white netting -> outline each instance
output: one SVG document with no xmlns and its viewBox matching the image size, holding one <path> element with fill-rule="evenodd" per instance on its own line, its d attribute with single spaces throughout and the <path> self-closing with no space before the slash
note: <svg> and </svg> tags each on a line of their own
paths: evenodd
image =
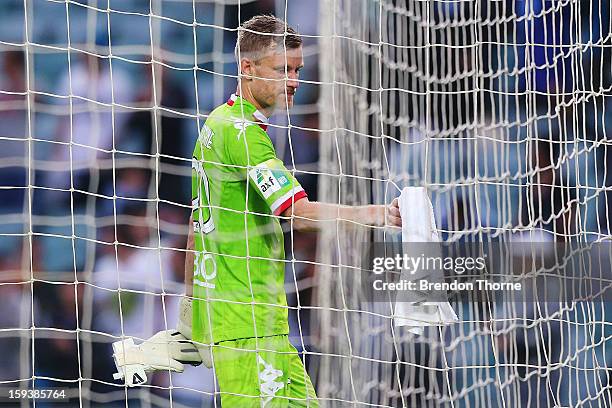
<svg viewBox="0 0 612 408">
<path fill-rule="evenodd" d="M 114 380 L 110 344 L 124 334 L 145 339 L 159 329 L 176 327 L 178 294 L 183 293 L 185 244 L 190 205 L 191 154 L 201 126 L 214 107 L 225 102 L 236 86 L 234 47 L 239 23 L 259 13 L 286 16 L 313 38 L 306 39 L 304 50 L 309 76 L 316 83 L 316 7 L 296 4 L 288 8 L 286 2 L 150 0 L 88 0 L 82 1 L 18 0 L 0 2 L 0 211 L 0 292 L 6 306 L 0 318 L 1 349 L 6 358 L 0 361 L 0 386 L 5 387 L 69 387 L 73 402 L 119 404 L 139 400 L 146 405 L 204 406 L 212 406 L 215 387 L 212 370 L 188 368 L 185 374 L 172 378 L 172 391 L 167 373 L 153 377 L 151 385 L 127 391 Z M 271 132 L 280 156 L 313 173 L 316 169 L 316 122 L 316 87 L 306 85 L 291 120 L 303 128 L 291 131 L 295 140 L 309 140 L 306 148 L 292 156 L 287 141 L 287 116 L 279 115 Z M 314 190 L 313 175 L 300 179 L 309 190 Z M 287 290 L 290 296 L 297 286 L 292 273 Z M 295 249 L 310 252 L 307 241 L 303 241 Z"/>
<path fill-rule="evenodd" d="M 329 201 L 350 205 L 389 201 L 405 186 L 426 186 L 431 196 L 439 232 L 444 241 L 471 242 L 588 242 L 610 238 L 609 185 L 607 145 L 609 140 L 611 72 L 608 64 L 611 54 L 609 2 L 539 1 L 355 1 L 327 0 L 321 6 L 321 61 L 330 61 L 321 72 L 323 84 L 321 128 L 321 170 L 319 194 Z M 588 300 L 598 292 L 594 288 L 578 296 L 560 292 L 557 301 L 536 297 L 537 302 L 517 303 L 510 292 L 496 301 L 452 303 L 462 323 L 432 329 L 419 338 L 392 324 L 391 304 L 369 303 L 360 290 L 363 277 L 354 267 L 360 265 L 364 242 L 386 239 L 379 233 L 337 225 L 338 229 L 322 232 L 318 254 L 323 265 L 317 275 L 316 324 L 319 335 L 314 368 L 319 397 L 329 398 L 333 406 L 347 406 L 356 401 L 374 406 L 610 406 L 609 368 L 612 356 L 605 345 L 610 335 L 608 303 Z"/>
<path fill-rule="evenodd" d="M 304 34 L 305 67 L 295 109 L 274 117 L 269 131 L 278 152 L 312 198 L 346 205 L 388 201 L 406 184 L 429 188 L 441 236 L 448 241 L 534 240 L 591 241 L 610 238 L 608 154 L 612 42 L 610 0 L 566 1 L 302 0 L 11 0 L 0 2 L 0 292 L 4 307 L 0 315 L 0 387 L 69 387 L 74 402 L 85 406 L 139 401 L 145 406 L 213 406 L 215 387 L 212 371 L 198 367 L 178 376 L 158 375 L 151 385 L 128 391 L 114 381 L 110 344 L 123 334 L 144 338 L 177 322 L 177 294 L 182 292 L 184 250 L 190 202 L 191 150 L 204 119 L 236 89 L 234 46 L 238 24 L 256 13 L 275 13 Z M 389 305 L 364 303 L 357 294 L 360 281 L 353 272 L 364 241 L 385 238 L 378 232 L 339 224 L 316 237 L 305 233 L 286 234 L 287 282 L 292 343 L 307 356 L 307 366 L 323 406 L 489 407 L 612 406 L 608 369 L 611 365 L 609 304 L 582 299 L 520 307 L 490 302 L 455 305 L 462 323 L 416 337 L 391 327 Z"/>
</svg>

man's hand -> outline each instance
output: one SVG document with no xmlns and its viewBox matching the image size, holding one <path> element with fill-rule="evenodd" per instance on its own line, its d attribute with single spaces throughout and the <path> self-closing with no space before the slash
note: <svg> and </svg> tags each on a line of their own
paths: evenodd
<svg viewBox="0 0 612 408">
<path fill-rule="evenodd" d="M 400 215 L 398 198 L 395 198 L 386 208 L 386 225 L 392 227 L 402 227 L 401 213 Z"/>
<path fill-rule="evenodd" d="M 168 370 L 181 373 L 184 371 L 184 364 L 190 364 L 196 366 L 201 364 L 202 360 L 198 348 L 176 330 L 167 330 L 159 332 L 139 345 L 135 345 L 132 338 L 113 343 L 114 358 L 118 373 L 114 374 L 115 379 L 125 379 L 126 385 L 131 386 L 142 384 L 147 380 L 146 373 L 158 370 Z"/>
<path fill-rule="evenodd" d="M 192 342 L 192 300 L 186 296 L 181 298 L 179 306 L 179 321 L 177 330 L 167 330 L 159 332 L 139 345 L 134 344 L 134 338 L 129 338 L 113 343 L 113 355 L 118 372 L 114 375 L 114 379 L 124 379 L 127 386 L 131 387 L 145 383 L 147 379 L 146 373 L 158 370 L 172 371 L 180 373 L 184 372 L 184 363 L 196 366 L 203 363 L 208 368 L 212 368 L 212 355 L 210 345 Z"/>
</svg>

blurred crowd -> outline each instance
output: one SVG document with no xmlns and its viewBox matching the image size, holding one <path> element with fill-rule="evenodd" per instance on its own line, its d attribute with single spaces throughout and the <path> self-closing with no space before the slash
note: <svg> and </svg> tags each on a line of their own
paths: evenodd
<svg viewBox="0 0 612 408">
<path fill-rule="evenodd" d="M 412 86 L 426 81 L 419 77 L 424 71 L 436 79 L 423 94 L 406 96 L 409 120 L 396 126 L 390 119 L 386 132 L 403 143 L 392 142 L 388 153 L 391 177 L 400 185 L 418 185 L 424 181 L 430 188 L 434 210 L 443 239 L 464 242 L 485 240 L 546 242 L 609 241 L 612 230 L 612 213 L 610 136 L 612 132 L 612 69 L 612 30 L 609 1 L 552 2 L 538 1 L 438 2 L 430 10 L 434 23 L 428 41 L 433 44 L 423 71 L 396 76 Z M 431 390 L 458 397 L 453 406 L 596 406 L 609 397 L 610 380 L 607 374 L 612 363 L 612 353 L 604 346 L 612 333 L 609 326 L 612 304 L 597 296 L 594 301 L 581 301 L 563 293 L 561 302 L 464 302 L 455 308 L 463 323 L 426 339 L 406 338 L 415 345 L 404 350 L 400 359 L 418 364 L 400 367 L 400 377 L 412 392 L 405 394 L 410 406 L 427 406 Z M 496 23 L 471 30 L 456 22 L 470 20 L 475 7 L 483 21 Z M 417 24 L 406 18 L 407 32 L 418 32 Z M 430 106 L 432 115 L 423 120 L 421 106 Z"/>
<path fill-rule="evenodd" d="M 206 115 L 236 90 L 236 70 L 233 55 L 236 33 L 220 27 L 235 27 L 255 14 L 275 13 L 275 1 L 260 1 L 239 7 L 200 3 L 196 6 L 200 21 L 221 26 L 198 31 L 199 71 L 193 77 L 193 48 L 180 48 L 182 43 L 190 41 L 194 31 L 175 25 L 160 27 L 160 48 L 153 53 L 157 61 L 153 65 L 147 19 L 113 20 L 110 34 L 104 13 L 94 12 L 95 33 L 80 24 L 93 14 L 77 5 L 70 5 L 72 50 L 45 53 L 37 46 L 29 47 L 0 43 L 0 261 L 0 296 L 8 309 L 20 312 L 0 315 L 0 329 L 14 329 L 0 334 L 0 351 L 18 350 L 0 361 L 0 381 L 27 379 L 36 374 L 44 385 L 57 386 L 83 378 L 96 401 L 114 399 L 100 395 L 119 390 L 117 401 L 124 401 L 123 389 L 114 385 L 111 343 L 123 334 L 145 340 L 158 330 L 175 327 L 178 316 L 178 297 L 183 291 L 186 237 L 191 201 L 191 153 Z M 318 128 L 316 110 L 305 108 L 292 115 L 291 140 L 303 147 L 292 156 L 287 142 L 287 116 L 272 120 L 284 126 L 272 128 L 269 134 L 290 169 L 316 170 L 318 133 L 300 128 Z M 189 406 L 210 404 L 214 385 L 211 371 L 201 367 L 180 376 L 157 375 L 151 384 L 178 387 L 172 398 Z M 65 21 L 65 10 L 50 3 L 34 7 L 32 42 L 45 44 L 61 37 L 61 26 L 48 25 L 49 20 Z M 297 5 L 288 16 L 304 30 L 316 30 L 316 8 Z M 314 260 L 313 236 L 296 235 L 291 257 Z M 164 2 L 162 13 L 191 22 L 192 8 L 173 2 Z M 2 24 L 23 20 L 23 5 L 1 4 L 0 12 Z M 304 88 L 297 101 L 304 107 L 317 103 L 316 87 Z M 297 174 L 311 198 L 316 198 L 316 176 Z M 23 26 L 10 33 L 0 30 L 0 40 L 23 42 Z M 297 304 L 293 269 L 287 276 L 290 302 Z M 295 269 L 298 281 L 313 272 L 311 266 L 299 264 Z M 168 398 L 168 392 L 161 389 L 143 397 L 135 390 L 134 398 Z M 313 55 L 309 56 L 307 74 L 313 80 L 318 73 Z M 135 40 L 139 49 L 134 55 L 120 49 Z M 142 13 L 140 2 L 124 2 L 121 6 Z M 135 62 L 107 58 L 111 51 Z M 211 19 L 218 7 L 224 9 L 221 18 Z M 32 326 L 38 327 L 31 348 Z M 36 18 L 39 13 L 49 13 L 44 21 Z M 295 329 L 296 315 L 292 309 L 292 324 Z"/>
<path fill-rule="evenodd" d="M 479 231 L 495 236 L 507 233 L 510 227 L 526 235 L 525 239 L 566 241 L 584 239 L 591 241 L 605 239 L 612 230 L 610 211 L 612 197 L 609 192 L 612 156 L 608 151 L 612 119 L 611 100 L 606 92 L 612 87 L 612 73 L 606 65 L 612 58 L 610 4 L 609 0 L 586 0 L 573 4 L 536 1 L 486 2 L 476 7 L 474 2 L 435 2 L 431 9 L 431 48 L 424 47 L 424 31 L 420 22 L 407 18 L 401 20 L 408 32 L 422 33 L 413 39 L 396 39 L 419 44 L 430 51 L 426 61 L 424 54 L 386 50 L 390 59 L 406 58 L 408 64 L 419 67 L 419 71 L 396 70 L 389 63 L 389 85 L 405 83 L 416 93 L 388 92 L 389 120 L 383 131 L 393 137 L 387 152 L 391 176 L 400 185 L 427 184 L 430 190 L 438 222 L 445 239 L 480 239 Z M 479 13 L 482 21 L 494 22 L 473 30 L 466 29 L 473 13 Z M 430 84 L 422 77 L 426 72 L 434 78 Z"/>
<path fill-rule="evenodd" d="M 161 47 L 166 50 L 151 67 L 148 26 L 130 27 L 137 18 L 117 21 L 109 34 L 105 13 L 98 13 L 93 34 L 77 24 L 70 53 L 31 46 L 8 45 L 23 42 L 22 30 L 10 31 L 19 38 L 4 38 L 9 30 L 0 28 L 0 102 L 0 292 L 6 310 L 19 310 L 13 314 L 0 313 L 0 329 L 21 329 L 0 332 L 0 382 L 40 376 L 43 382 L 58 387 L 62 380 L 92 379 L 91 390 L 100 394 L 120 389 L 114 385 L 110 344 L 123 334 L 143 338 L 176 324 L 178 295 L 183 291 L 185 245 L 190 202 L 191 152 L 206 114 L 235 90 L 234 31 L 202 28 L 197 51 L 206 56 L 193 74 L 192 27 L 161 26 Z M 525 128 L 512 126 L 510 149 L 500 156 L 505 164 L 487 160 L 503 142 L 480 148 L 480 175 L 498 175 L 501 169 L 528 176 L 529 182 L 509 191 L 509 197 L 500 197 L 494 180 L 483 184 L 483 194 L 476 197 L 458 194 L 448 201 L 458 203 L 442 213 L 441 226 L 445 231 L 468 231 L 480 226 L 495 228 L 516 225 L 552 231 L 563 238 L 579 230 L 592 231 L 595 236 L 610 234 L 608 200 L 604 186 L 610 186 L 612 158 L 606 151 L 612 112 L 609 98 L 597 97 L 580 112 L 569 112 L 557 124 L 546 120 L 560 103 L 581 95 L 570 91 L 587 84 L 591 92 L 610 88 L 612 78 L 609 66 L 602 70 L 600 62 L 611 60 L 609 39 L 606 47 L 593 47 L 584 65 L 591 70 L 576 78 L 561 45 L 551 56 L 547 47 L 518 47 L 518 53 L 532 52 L 538 65 L 553 61 L 551 67 L 516 76 L 514 92 L 537 91 L 534 106 L 539 138 L 523 143 Z M 319 122 L 316 106 L 319 91 L 315 84 L 302 84 L 289 129 L 287 116 L 274 117 L 269 132 L 279 155 L 296 174 L 311 199 L 316 199 L 318 147 Z M 210 402 L 214 386 L 211 371 L 199 367 L 198 375 L 158 376 L 153 384 L 189 388 L 172 394 L 187 405 Z M 275 0 L 263 0 L 238 6 L 224 6 L 221 20 L 210 20 L 218 11 L 216 3 L 197 3 L 203 23 L 234 27 L 255 14 L 277 12 Z M 409 137 L 413 147 L 390 146 L 391 172 L 408 184 L 423 175 L 422 135 L 415 131 Z M 314 264 L 299 262 L 288 265 L 287 288 L 290 305 L 309 305 Z M 305 1 L 292 3 L 287 20 L 304 34 L 317 34 L 317 8 Z M 315 261 L 315 236 L 303 233 L 287 238 L 288 258 Z M 585 43 L 609 31 L 609 8 L 583 15 L 594 30 L 583 34 Z M 517 35 L 530 41 L 550 41 L 569 46 L 572 39 L 541 37 L 551 21 L 535 19 L 534 26 Z M 303 79 L 318 81 L 316 38 L 306 38 L 306 67 Z M 42 44 L 62 36 L 60 26 L 38 23 L 29 41 Z M 451 100 L 459 109 L 440 130 L 463 126 L 462 118 L 474 117 L 473 105 Z M 451 162 L 442 152 L 434 165 L 446 165 L 448 181 L 464 171 L 466 162 Z M 508 98 L 508 120 L 524 121 L 523 98 Z M 0 22 L 23 19 L 23 6 L 0 5 Z M 171 2 L 163 13 L 192 22 L 191 7 Z M 123 45 L 129 58 L 140 58 L 139 63 L 108 57 L 112 47 Z M 64 20 L 65 5 L 49 3 L 45 12 Z M 439 151 L 460 151 L 459 140 L 440 140 Z M 73 4 L 69 6 L 73 18 L 85 21 L 92 13 Z M 492 211 L 477 219 L 475 207 L 487 209 L 516 208 L 511 215 Z M 309 344 L 308 314 L 299 317 L 306 348 Z M 297 312 L 290 310 L 293 336 L 299 336 Z M 487 112 L 489 123 L 500 123 L 503 112 Z M 133 39 L 146 52 L 136 57 L 129 47 Z M 476 361 L 479 344 L 466 345 Z M 545 95 L 572 94 L 555 101 Z M 536 347 L 531 338 L 518 348 Z M 493 128 L 490 140 L 500 140 Z M 32 347 L 32 327 L 38 327 Z M 457 65 L 455 69 L 466 70 L 474 67 Z M 299 339 L 294 342 L 299 351 L 303 345 Z M 539 396 L 525 396 L 535 402 Z"/>
</svg>

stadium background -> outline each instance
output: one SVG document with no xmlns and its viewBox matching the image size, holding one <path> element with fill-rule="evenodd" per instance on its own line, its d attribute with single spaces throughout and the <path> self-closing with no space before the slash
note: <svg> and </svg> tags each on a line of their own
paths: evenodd
<svg viewBox="0 0 612 408">
<path fill-rule="evenodd" d="M 53 282 L 74 282 L 76 277 L 112 287 L 116 269 L 126 278 L 123 287 L 160 292 L 160 263 L 164 274 L 164 289 L 170 293 L 182 293 L 184 251 L 165 250 L 157 258 L 157 251 L 120 246 L 117 258 L 113 244 L 116 223 L 118 242 L 141 247 L 157 247 L 159 217 L 159 240 L 169 248 L 184 248 L 191 195 L 191 153 L 199 131 L 195 116 L 199 111 L 201 125 L 212 108 L 226 101 L 236 87 L 234 50 L 239 6 L 213 2 L 153 1 L 153 13 L 165 19 L 153 19 L 157 27 L 149 28 L 150 2 L 138 0 L 60 2 L 38 1 L 29 2 L 11 1 L 0 1 L 0 135 L 14 140 L 0 140 L 0 186 L 16 187 L 0 190 L 1 233 L 0 244 L 0 282 L 21 282 L 29 280 L 29 243 L 23 232 L 28 230 L 27 168 L 32 170 L 32 260 L 34 278 Z M 0 313 L 0 328 L 40 326 L 59 329 L 38 331 L 34 343 L 34 375 L 72 380 L 88 376 L 112 383 L 113 366 L 109 337 L 97 336 L 79 362 L 75 329 L 78 302 L 80 326 L 115 335 L 121 334 L 117 298 L 97 290 L 89 291 L 82 285 L 60 285 L 38 282 L 33 285 L 33 299 L 29 284 L 0 286 L 5 312 Z M 69 37 L 72 81 L 73 103 L 73 134 L 89 135 L 82 142 L 109 150 L 114 136 L 115 148 L 129 153 L 115 154 L 97 152 L 94 167 L 72 169 L 74 188 L 84 191 L 70 196 L 69 191 L 58 191 L 70 187 L 69 154 L 67 146 L 49 142 L 70 140 L 68 52 Z M 149 295 L 122 296 L 124 328 L 143 338 L 165 326 L 160 301 Z M 4 332 L 0 339 L 0 382 L 33 375 L 28 333 Z M 316 172 L 318 142 L 316 131 L 292 129 L 295 165 Z M 317 129 L 317 87 L 302 84 L 296 100 L 300 106 L 292 114 L 292 125 Z M 287 19 L 305 34 L 317 34 L 317 2 L 292 2 Z M 284 15 L 284 2 L 272 1 L 240 2 L 240 22 L 262 12 Z M 157 132 L 154 124 L 150 35 L 153 31 L 160 36 L 155 58 L 168 66 L 156 63 L 158 106 Z M 212 374 L 203 367 L 173 384 L 212 391 Z M 305 38 L 305 78 L 316 81 L 318 74 L 316 38 Z M 25 13 L 28 13 L 31 114 L 31 129 L 28 124 L 26 89 L 26 56 L 25 43 Z M 272 127 L 270 132 L 280 156 L 291 161 L 285 129 Z M 301 234 L 294 242 L 294 250 L 314 259 L 313 235 Z M 194 11 L 196 21 L 202 25 L 196 30 L 198 59 L 197 96 L 194 83 Z M 316 176 L 298 176 L 311 197 L 316 199 Z M 176 303 L 170 298 L 167 305 L 168 327 L 174 326 Z M 92 149 L 75 149 L 73 159 L 91 160 Z M 156 150 L 162 157 L 159 161 L 159 190 L 155 192 Z M 91 390 L 102 393 L 114 388 L 95 382 Z M 182 399 L 191 405 L 201 397 L 188 392 Z M 38 385 L 58 386 L 76 384 L 39 380 Z M 305 279 L 314 271 L 305 265 L 299 273 Z M 108 54 L 112 51 L 112 92 Z M 113 200 L 113 164 L 115 172 L 115 196 L 124 197 Z M 155 384 L 168 383 L 164 375 L 154 380 Z M 18 141 L 30 135 L 37 140 L 30 143 Z M 160 203 L 136 199 L 154 199 L 159 192 Z M 109 105 L 114 102 L 114 125 Z M 141 284 L 149 280 L 157 281 L 149 286 Z M 274 121 L 283 126 L 283 117 Z M 94 356 L 92 365 L 84 362 Z M 173 397 L 181 402 L 180 392 Z M 305 280 L 304 295 L 309 291 Z"/>
<path fill-rule="evenodd" d="M 288 20 L 305 38 L 305 67 L 300 78 L 316 82 L 322 69 L 335 62 L 320 60 L 317 40 L 319 12 L 316 1 L 285 1 L 263 0 L 225 6 L 222 2 L 107 0 L 60 2 L 33 0 L 24 1 L 0 1 L 0 138 L 0 201 L 0 283 L 0 294 L 4 310 L 0 316 L 0 335 L 0 382 L 37 376 L 68 380 L 71 387 L 79 377 L 113 382 L 109 334 L 121 334 L 121 320 L 113 293 L 74 283 L 75 279 L 111 287 L 116 269 L 125 276 L 128 289 L 159 291 L 162 283 L 167 293 L 181 293 L 184 252 L 171 248 L 184 248 L 190 193 L 190 156 L 200 125 L 210 110 L 225 101 L 235 88 L 234 47 L 238 23 L 260 13 L 273 13 Z M 317 177 L 319 136 L 319 111 L 330 107 L 320 106 L 317 83 L 302 83 L 291 116 L 291 146 L 287 139 L 288 119 L 277 114 L 269 133 L 280 155 L 297 175 L 311 199 L 317 199 Z M 145 337 L 175 320 L 174 298 L 169 298 L 164 312 L 158 297 L 136 294 L 124 302 L 123 324 Z M 540 215 L 542 230 L 561 230 L 576 213 L 570 206 L 558 217 L 546 203 L 556 200 L 568 201 L 564 190 L 548 189 L 549 198 L 526 203 L 527 197 L 518 191 L 515 201 L 519 218 Z M 571 170 L 583 165 L 600 171 L 586 171 L 582 186 L 609 186 L 610 157 L 604 144 L 582 153 L 574 164 L 569 153 L 567 173 L 557 179 L 576 180 Z M 560 129 L 538 120 L 540 139 L 537 174 L 543 179 L 563 170 L 555 165 Z M 612 123 L 610 99 L 601 97 L 582 112 L 586 139 L 608 137 Z M 599 199 L 590 201 L 581 226 L 598 237 L 610 234 L 609 197 L 602 190 Z M 595 40 L 609 33 L 609 2 L 603 0 L 594 14 L 587 11 L 596 3 L 580 2 L 587 27 L 583 41 Z M 609 46 L 587 54 L 583 82 L 609 91 L 612 72 L 600 69 L 599 61 L 610 61 Z M 533 70 L 534 90 L 550 91 L 547 72 L 559 72 L 566 90 L 575 88 L 563 56 L 547 68 Z M 468 229 L 475 224 L 469 202 L 460 202 L 455 214 L 442 214 L 440 227 L 446 231 Z M 288 255 L 303 260 L 316 260 L 316 235 L 295 233 Z M 93 150 L 73 145 L 75 167 L 70 172 L 68 144 L 70 139 L 71 117 L 73 141 L 87 143 L 83 135 L 95 135 L 97 148 L 121 150 L 116 153 L 97 151 L 94 166 L 77 165 L 90 159 Z M 173 376 L 174 385 L 212 392 L 212 373 L 202 368 L 195 375 Z M 304 262 L 296 264 L 301 304 L 310 304 L 315 265 Z M 440 127 L 459 128 L 470 115 L 471 106 L 456 98 L 454 116 Z M 188 404 L 211 400 L 208 395 L 178 390 L 173 397 Z M 554 29 L 549 20 L 533 23 L 534 36 L 546 41 L 545 31 Z M 95 381 L 90 385 L 100 401 L 114 387 Z M 522 118 L 521 99 L 509 99 L 507 110 Z M 310 344 L 307 310 L 300 319 L 306 345 Z M 289 302 L 297 302 L 293 274 L 288 274 Z M 151 75 L 152 35 L 160 49 L 154 49 L 156 90 Z M 30 326 L 55 328 L 37 330 L 31 359 Z M 534 53 L 548 62 L 550 50 L 542 47 Z M 166 375 L 155 377 L 154 384 L 167 385 Z M 521 138 L 521 126 L 511 129 L 512 137 Z M 525 78 L 518 74 L 514 79 L 519 90 Z M 112 52 L 112 93 L 108 55 Z M 58 386 L 61 382 L 42 379 L 43 384 Z M 90 333 L 76 332 L 78 314 L 79 328 L 89 328 Z M 395 160 L 396 172 L 402 174 L 401 160 Z M 556 40 L 568 45 L 570 40 L 562 35 Z M 297 333 L 295 316 L 291 318 L 293 333 Z M 148 19 L 149 12 L 164 18 Z M 519 147 L 514 158 L 524 155 Z M 28 88 L 26 65 L 30 66 Z M 71 182 L 77 191 L 70 195 Z M 457 64 L 457 72 L 467 68 Z M 87 340 L 77 348 L 77 340 Z M 198 67 L 194 74 L 194 57 Z"/>
</svg>

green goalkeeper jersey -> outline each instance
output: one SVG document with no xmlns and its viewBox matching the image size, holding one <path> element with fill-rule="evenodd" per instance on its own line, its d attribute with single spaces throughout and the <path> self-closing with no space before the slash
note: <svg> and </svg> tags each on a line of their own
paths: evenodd
<svg viewBox="0 0 612 408">
<path fill-rule="evenodd" d="M 216 108 L 205 122 L 195 147 L 192 164 L 192 209 L 195 247 L 194 280 L 193 340 L 206 343 L 245 338 L 268 336 L 288 333 L 288 314 L 284 284 L 285 255 L 283 235 L 278 216 L 298 200 L 306 196 L 301 186 L 278 158 L 267 132 L 267 118 L 245 99 L 233 95 L 228 102 Z"/>
</svg>

